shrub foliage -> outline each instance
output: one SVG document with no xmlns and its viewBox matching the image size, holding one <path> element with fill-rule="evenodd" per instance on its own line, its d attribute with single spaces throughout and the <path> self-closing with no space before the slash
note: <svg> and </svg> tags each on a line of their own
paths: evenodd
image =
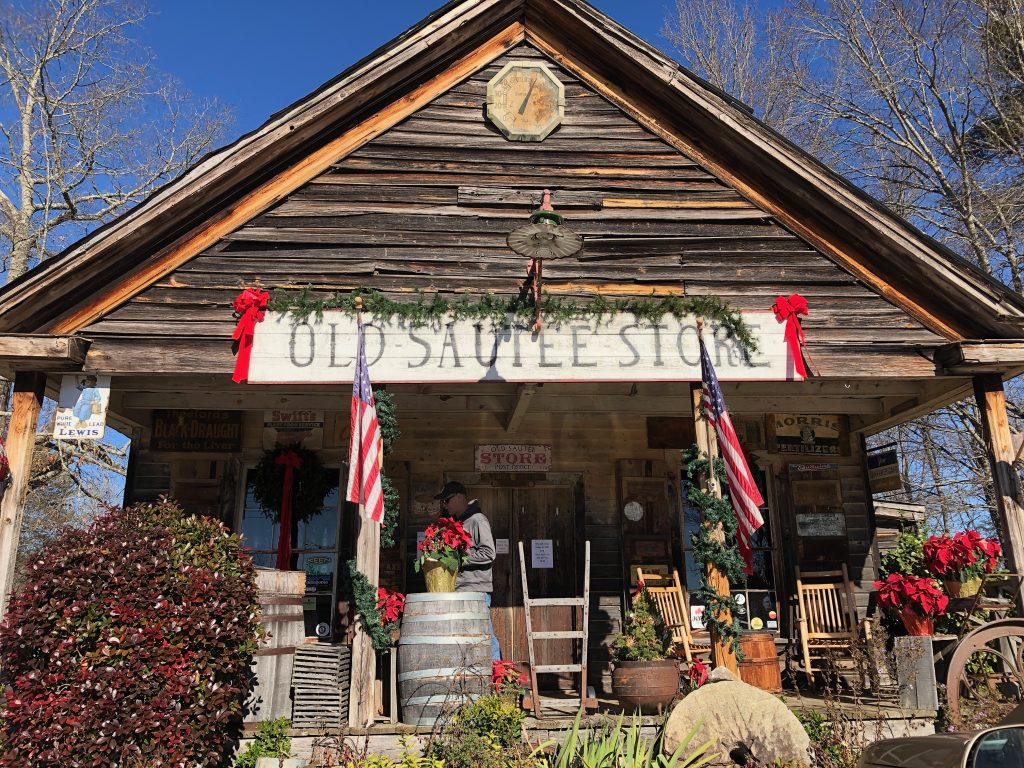
<svg viewBox="0 0 1024 768">
<path fill-rule="evenodd" d="M 138 765 L 187 768 L 222 765 L 240 726 L 243 702 L 250 685 L 250 663 L 260 635 L 254 569 L 250 558 L 240 550 L 239 540 L 215 520 L 185 516 L 175 502 L 165 500 L 107 512 L 87 530 L 69 530 L 49 544 L 31 565 L 27 583 L 13 596 L 7 618 L 0 628 L 0 661 L 4 686 L 0 730 L 0 766 L 122 767 Z"/>
</svg>

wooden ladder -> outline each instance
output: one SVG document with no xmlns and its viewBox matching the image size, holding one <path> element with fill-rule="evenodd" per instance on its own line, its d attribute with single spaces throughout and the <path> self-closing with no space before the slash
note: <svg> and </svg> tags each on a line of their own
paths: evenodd
<svg viewBox="0 0 1024 768">
<path fill-rule="evenodd" d="M 521 571 L 524 607 L 529 655 L 531 683 L 531 701 L 534 717 L 540 719 L 542 715 L 542 706 L 537 674 L 552 673 L 580 673 L 580 693 L 579 706 L 593 708 L 598 705 L 593 690 L 587 686 L 587 667 L 589 620 L 590 558 L 590 541 L 585 541 L 585 557 L 583 597 L 530 599 L 523 541 L 518 541 Z M 533 632 L 532 625 L 531 609 L 544 607 L 582 607 L 582 628 L 577 630 L 547 631 Z M 567 640 L 581 640 L 580 663 L 536 665 L 535 640 Z"/>
</svg>

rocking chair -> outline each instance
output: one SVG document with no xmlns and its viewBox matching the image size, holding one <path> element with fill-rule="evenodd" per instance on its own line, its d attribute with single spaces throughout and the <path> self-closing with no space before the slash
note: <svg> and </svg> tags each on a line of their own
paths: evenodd
<svg viewBox="0 0 1024 768">
<path fill-rule="evenodd" d="M 690 629 L 690 614 L 685 592 L 681 588 L 678 572 L 674 570 L 668 575 L 642 571 L 642 567 L 637 567 L 638 584 L 642 583 L 656 605 L 667 627 L 672 633 L 673 646 L 669 653 L 676 658 L 683 658 L 688 664 L 692 663 L 694 655 L 707 657 L 711 651 L 711 643 L 695 642 Z"/>
<path fill-rule="evenodd" d="M 809 572 L 796 570 L 798 605 L 798 620 L 803 669 L 809 682 L 813 682 L 815 673 L 824 673 L 835 670 L 835 662 L 842 658 L 849 661 L 859 674 L 862 686 L 864 682 L 864 665 L 855 656 L 853 648 L 861 641 L 870 639 L 870 622 L 866 619 L 858 622 L 854 595 L 846 564 L 842 564 L 840 570 Z"/>
</svg>

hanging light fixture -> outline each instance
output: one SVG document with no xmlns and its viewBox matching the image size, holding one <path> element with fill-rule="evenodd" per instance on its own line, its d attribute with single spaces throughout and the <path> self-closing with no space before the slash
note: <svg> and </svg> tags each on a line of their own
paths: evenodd
<svg viewBox="0 0 1024 768">
<path fill-rule="evenodd" d="M 558 259 L 570 257 L 579 252 L 583 246 L 583 237 L 563 225 L 564 217 L 553 210 L 551 202 L 551 192 L 545 188 L 541 207 L 530 216 L 530 224 L 517 228 L 508 234 L 507 243 L 513 251 L 529 258 L 528 278 L 531 282 L 535 308 L 535 320 L 533 330 L 536 334 L 541 328 L 541 302 L 542 268 L 544 259 Z"/>
</svg>

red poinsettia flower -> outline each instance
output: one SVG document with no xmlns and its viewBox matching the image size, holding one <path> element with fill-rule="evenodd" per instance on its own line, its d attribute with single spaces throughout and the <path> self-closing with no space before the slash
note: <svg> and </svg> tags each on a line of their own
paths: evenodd
<svg viewBox="0 0 1024 768">
<path fill-rule="evenodd" d="M 909 608 L 924 617 L 938 617 L 945 613 L 949 602 L 948 597 L 939 590 L 931 579 L 891 573 L 885 580 L 873 582 L 877 591 L 879 604 L 897 613 Z"/>
<path fill-rule="evenodd" d="M 525 673 L 521 673 L 516 667 L 515 662 L 508 660 L 496 660 L 492 662 L 492 668 L 491 683 L 496 693 L 500 693 L 503 686 L 514 686 L 517 688 L 524 688 L 528 683 Z"/>
<path fill-rule="evenodd" d="M 377 597 L 377 608 L 380 612 L 383 625 L 391 624 L 398 621 L 405 608 L 405 596 L 397 591 L 391 591 L 383 587 L 379 587 Z"/>
<path fill-rule="evenodd" d="M 439 560 L 451 571 L 455 572 L 460 567 L 473 543 L 472 539 L 459 521 L 453 519 L 445 518 L 428 526 L 425 531 L 423 540 L 418 544 L 418 555 L 416 563 L 416 571 L 420 569 L 424 560 L 428 559 Z"/>
<path fill-rule="evenodd" d="M 687 677 L 691 685 L 691 689 L 696 689 L 703 685 L 707 682 L 709 674 L 707 666 L 698 658 L 694 658 L 687 671 Z"/>
</svg>

